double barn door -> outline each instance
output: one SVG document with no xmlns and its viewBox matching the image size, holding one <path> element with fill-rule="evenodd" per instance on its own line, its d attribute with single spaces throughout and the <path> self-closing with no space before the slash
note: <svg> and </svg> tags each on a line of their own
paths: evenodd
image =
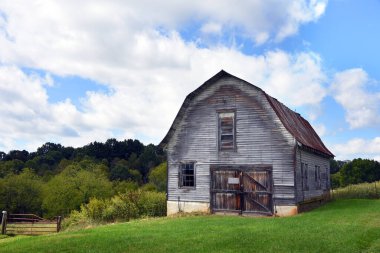
<svg viewBox="0 0 380 253">
<path fill-rule="evenodd" d="M 272 177 L 272 173 L 270 169 L 262 168 L 256 169 L 242 168 L 211 167 L 211 207 L 213 212 L 234 212 L 242 214 L 248 214 L 253 213 L 271 215 L 273 214 L 273 205 L 272 194 L 273 190 Z"/>
</svg>

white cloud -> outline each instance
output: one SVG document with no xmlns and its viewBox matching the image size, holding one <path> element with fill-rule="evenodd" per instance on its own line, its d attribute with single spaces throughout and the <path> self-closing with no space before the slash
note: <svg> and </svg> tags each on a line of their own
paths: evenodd
<svg viewBox="0 0 380 253">
<path fill-rule="evenodd" d="M 380 92 L 371 92 L 367 89 L 370 81 L 366 72 L 362 69 L 350 69 L 335 74 L 332 86 L 333 95 L 336 101 L 342 105 L 346 112 L 346 120 L 352 129 L 357 128 L 371 126 L 378 126 L 380 123 Z"/>
<path fill-rule="evenodd" d="M 3 135 L 11 136 L 15 139 L 24 139 L 39 145 L 46 141 L 57 141 L 65 145 L 82 145 L 91 141 L 112 137 L 114 129 L 120 132 L 120 136 L 126 137 L 128 132 L 130 138 L 143 134 L 150 141 L 159 142 L 169 128 L 185 96 L 222 68 L 259 86 L 288 105 L 300 105 L 320 102 L 314 94 L 313 90 L 296 80 L 304 80 L 317 89 L 323 91 L 319 77 L 323 75 L 318 61 L 314 61 L 314 55 L 309 55 L 305 53 L 298 55 L 290 55 L 280 51 L 274 51 L 262 56 L 247 56 L 236 50 L 227 48 L 199 49 L 176 39 L 170 41 L 173 45 L 167 47 L 190 56 L 187 60 L 188 68 L 174 68 L 170 66 L 164 66 L 159 68 L 126 69 L 120 73 L 118 69 L 110 70 L 108 75 L 100 76 L 102 81 L 108 80 L 112 88 L 110 93 L 90 92 L 83 98 L 81 109 L 77 108 L 68 100 L 53 104 L 49 103 L 44 85 L 46 79 L 40 78 L 33 74 L 28 76 L 15 67 L 1 67 L 1 76 L 9 81 L 0 82 L 2 112 L 0 116 L 0 121 L 10 128 L 0 134 L 0 141 Z M 307 61 L 313 67 L 299 69 L 299 63 Z M 3 105 L 8 97 L 18 104 L 10 106 Z M 11 90 L 12 94 L 7 94 L 3 89 L 4 84 Z M 159 42 L 151 46 L 158 46 Z M 302 96 L 302 100 L 297 99 Z"/>
<path fill-rule="evenodd" d="M 380 137 L 376 137 L 372 139 L 355 138 L 350 140 L 345 143 L 333 145 L 332 148 L 333 153 L 336 155 L 336 159 L 343 160 L 348 159 L 359 158 L 357 157 L 363 158 L 372 159 L 380 161 Z"/>
<path fill-rule="evenodd" d="M 221 24 L 214 22 L 209 22 L 202 25 L 201 29 L 200 29 L 202 33 L 211 34 L 220 34 L 222 30 L 222 28 Z"/>
<path fill-rule="evenodd" d="M 72 1 L 1 1 L 0 6 L 0 46 L 0 96 L 0 149 L 25 148 L 24 144 L 16 144 L 24 139 L 33 149 L 46 141 L 56 141 L 66 145 L 79 146 L 95 140 L 103 140 L 112 137 L 132 138 L 141 135 L 147 136 L 145 141 L 159 142 L 168 129 L 186 95 L 220 70 L 224 69 L 257 85 L 289 106 L 313 105 L 320 102 L 326 94 L 323 84 L 325 80 L 319 56 L 311 52 L 291 54 L 279 50 L 269 51 L 263 55 L 245 55 L 237 49 L 222 45 L 199 48 L 195 42 L 185 41 L 176 30 L 184 24 L 194 19 L 203 20 L 200 28 L 205 32 L 232 31 L 251 38 L 258 43 L 264 43 L 269 40 L 281 40 L 295 33 L 301 24 L 317 20 L 323 12 L 326 1 L 296 1 L 292 4 L 274 1 L 243 1 L 231 6 L 225 0 L 212 5 L 209 1 L 174 2 L 170 1 Z M 45 86 L 54 85 L 50 75 L 24 74 L 22 66 L 61 76 L 71 75 L 89 79 L 107 85 L 109 93 L 89 92 L 82 99 L 81 108 L 77 108 L 69 99 L 58 103 L 49 103 Z"/>
</svg>

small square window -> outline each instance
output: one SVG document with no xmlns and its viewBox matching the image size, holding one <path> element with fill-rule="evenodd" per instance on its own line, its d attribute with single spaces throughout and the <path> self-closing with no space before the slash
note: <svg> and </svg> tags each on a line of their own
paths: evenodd
<svg viewBox="0 0 380 253">
<path fill-rule="evenodd" d="M 180 167 L 179 180 L 180 187 L 195 187 L 195 168 L 194 163 L 182 163 Z"/>
</svg>

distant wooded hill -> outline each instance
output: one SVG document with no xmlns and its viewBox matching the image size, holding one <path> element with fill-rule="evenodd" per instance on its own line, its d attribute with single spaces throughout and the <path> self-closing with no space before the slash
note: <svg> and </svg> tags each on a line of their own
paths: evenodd
<svg viewBox="0 0 380 253">
<path fill-rule="evenodd" d="M 136 179 L 135 177 L 141 177 L 142 182 L 146 183 L 149 170 L 165 160 L 163 150 L 152 144 L 146 146 L 139 141 L 130 139 L 122 141 L 118 141 L 115 139 L 108 139 L 105 143 L 99 142 L 93 142 L 80 148 L 67 147 L 57 144 L 48 142 L 39 147 L 36 152 L 29 152 L 25 150 L 12 150 L 7 154 L 0 151 L 0 177 L 4 177 L 11 173 L 18 174 L 25 168 L 29 168 L 40 176 L 53 175 L 60 172 L 70 161 L 80 161 L 84 159 L 90 159 L 97 162 L 101 162 L 108 167 L 107 171 L 110 180 L 119 180 Z M 128 172 L 128 170 L 136 170 L 132 172 Z"/>
<path fill-rule="evenodd" d="M 0 152 L 0 210 L 25 213 L 30 212 L 50 217 L 58 215 L 67 215 L 73 210 L 78 210 L 82 204 L 88 203 L 91 198 L 109 198 L 120 192 L 124 192 L 137 189 L 164 192 L 166 188 L 166 166 L 164 152 L 158 147 L 152 144 L 144 145 L 140 141 L 130 139 L 122 141 L 110 139 L 104 143 L 94 142 L 79 148 L 65 147 L 60 144 L 46 143 L 38 148 L 36 152 L 29 152 L 25 150 L 13 150 L 8 153 Z"/>
</svg>

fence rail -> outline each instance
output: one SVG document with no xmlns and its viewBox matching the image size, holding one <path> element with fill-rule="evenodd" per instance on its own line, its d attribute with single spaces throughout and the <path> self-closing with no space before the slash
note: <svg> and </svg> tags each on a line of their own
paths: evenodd
<svg viewBox="0 0 380 253">
<path fill-rule="evenodd" d="M 5 211 L 3 211 L 2 214 L 1 230 L 1 234 L 12 234 L 33 235 L 37 235 L 60 232 L 61 227 L 61 216 L 56 217 L 54 220 L 48 220 L 40 217 L 34 214 L 9 214 Z"/>
</svg>

